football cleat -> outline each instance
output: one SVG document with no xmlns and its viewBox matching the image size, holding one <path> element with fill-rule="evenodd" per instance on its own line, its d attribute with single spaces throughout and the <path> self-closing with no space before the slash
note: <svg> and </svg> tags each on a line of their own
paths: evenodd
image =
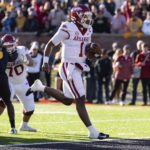
<svg viewBox="0 0 150 150">
<path fill-rule="evenodd" d="M 45 87 L 39 79 L 35 80 L 31 87 L 27 90 L 26 95 L 27 96 L 32 93 L 36 91 L 44 91 L 44 89 Z"/>
<path fill-rule="evenodd" d="M 91 134 L 90 133 L 89 138 L 94 139 L 104 139 L 109 138 L 109 135 L 108 134 L 100 133 L 99 132 L 98 136 L 93 135 L 95 134 Z"/>
<path fill-rule="evenodd" d="M 26 126 L 22 125 L 19 129 L 19 131 L 24 131 L 33 132 L 37 132 L 37 129 L 31 127 L 27 125 Z"/>
<path fill-rule="evenodd" d="M 124 106 L 125 104 L 125 102 L 123 101 L 121 101 L 119 102 L 120 106 Z"/>
<path fill-rule="evenodd" d="M 15 128 L 11 128 L 9 132 L 11 134 L 17 134 L 17 130 Z"/>
<path fill-rule="evenodd" d="M 98 139 L 105 139 L 109 138 L 109 134 L 101 133 L 100 132 L 97 138 Z"/>
</svg>

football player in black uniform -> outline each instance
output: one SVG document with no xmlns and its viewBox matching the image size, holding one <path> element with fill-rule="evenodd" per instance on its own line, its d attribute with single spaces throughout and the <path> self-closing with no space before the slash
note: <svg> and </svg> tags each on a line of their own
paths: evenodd
<svg viewBox="0 0 150 150">
<path fill-rule="evenodd" d="M 11 94 L 8 81 L 8 78 L 5 72 L 8 60 L 13 59 L 15 59 L 12 57 L 17 57 L 14 55 L 11 57 L 9 53 L 8 53 L 3 45 L 2 38 L 0 41 L 0 97 L 3 99 L 0 99 L 0 108 L 4 108 L 6 105 L 7 109 L 8 115 L 11 127 L 10 131 L 8 132 L 12 134 L 16 134 L 17 132 L 17 130 L 15 128 L 15 119 L 14 108 L 10 99 L 11 99 Z M 1 111 L 1 110 L 5 110 L 4 109 L 0 109 L 0 113 L 0 115 L 1 115 L 3 111 Z"/>
</svg>

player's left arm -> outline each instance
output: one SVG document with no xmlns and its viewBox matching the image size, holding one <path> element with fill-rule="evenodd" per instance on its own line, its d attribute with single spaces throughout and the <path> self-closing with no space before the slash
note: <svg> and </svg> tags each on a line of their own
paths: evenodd
<svg viewBox="0 0 150 150">
<path fill-rule="evenodd" d="M 66 39 L 69 38 L 69 33 L 66 31 L 68 30 L 66 30 L 61 27 L 60 27 L 58 31 L 56 33 L 48 42 L 45 47 L 44 54 L 43 64 L 42 67 L 44 71 L 49 71 L 49 69 L 50 69 L 48 64 L 49 58 L 50 55 L 54 47 L 56 46 Z"/>
<path fill-rule="evenodd" d="M 27 61 L 26 65 L 30 66 L 34 66 L 34 62 L 30 55 L 28 54 L 26 54 L 26 57 Z"/>
<path fill-rule="evenodd" d="M 24 64 L 26 64 L 28 66 L 34 66 L 34 61 L 33 60 L 29 54 L 29 52 L 28 48 L 24 47 Z"/>
</svg>

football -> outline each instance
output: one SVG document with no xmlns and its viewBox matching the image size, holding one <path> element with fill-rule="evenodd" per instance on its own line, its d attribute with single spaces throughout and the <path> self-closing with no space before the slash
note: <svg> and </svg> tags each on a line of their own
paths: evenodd
<svg viewBox="0 0 150 150">
<path fill-rule="evenodd" d="M 88 43 L 85 47 L 85 54 L 88 59 L 92 59 L 95 58 L 96 55 L 100 55 L 101 53 L 100 45 L 99 45 L 95 43 Z"/>
</svg>

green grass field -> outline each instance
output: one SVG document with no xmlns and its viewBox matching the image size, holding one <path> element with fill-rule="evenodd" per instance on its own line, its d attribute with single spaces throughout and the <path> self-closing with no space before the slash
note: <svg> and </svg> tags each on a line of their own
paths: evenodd
<svg viewBox="0 0 150 150">
<path fill-rule="evenodd" d="M 37 103 L 35 113 L 30 121 L 30 125 L 38 129 L 38 132 L 34 133 L 24 132 L 20 132 L 16 135 L 12 135 L 8 134 L 9 126 L 8 119 L 6 111 L 4 113 L 0 118 L 0 145 L 30 143 L 58 141 L 88 141 L 87 134 L 87 130 L 83 124 L 80 120 L 76 112 L 75 105 L 69 106 L 65 106 L 59 103 Z M 149 128 L 150 122 L 150 106 L 143 107 L 141 106 L 126 106 L 122 107 L 118 105 L 113 106 L 103 105 L 94 105 L 86 104 L 87 108 L 92 121 L 96 128 L 103 132 L 109 133 L 111 138 L 150 138 L 150 132 Z M 14 103 L 15 108 L 16 112 L 16 128 L 18 128 L 21 121 L 22 111 L 21 103 Z"/>
</svg>

